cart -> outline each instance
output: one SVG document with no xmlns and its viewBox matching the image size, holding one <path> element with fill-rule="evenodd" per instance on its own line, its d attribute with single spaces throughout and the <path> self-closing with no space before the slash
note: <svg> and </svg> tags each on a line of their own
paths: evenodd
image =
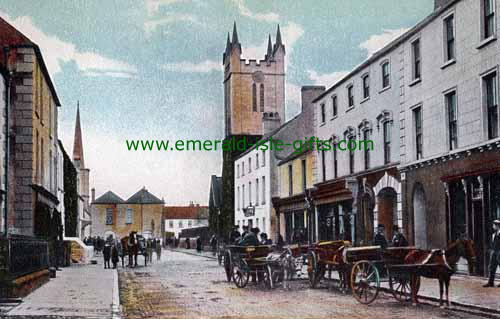
<svg viewBox="0 0 500 319">
<path fill-rule="evenodd" d="M 309 247 L 307 258 L 307 270 L 310 288 L 315 288 L 322 279 L 327 271 L 331 274 L 332 271 L 339 271 L 340 285 L 341 289 L 347 288 L 347 279 L 345 275 L 348 268 L 343 258 L 343 251 L 352 245 L 349 241 L 336 240 L 338 241 L 327 241 L 315 243 Z"/>
<path fill-rule="evenodd" d="M 251 275 L 255 276 L 259 281 L 265 283 L 267 287 L 272 288 L 273 286 L 273 267 L 274 269 L 274 277 L 276 275 L 279 264 L 277 260 L 268 260 L 266 257 L 270 254 L 272 250 L 271 246 L 264 245 L 260 246 L 226 246 L 226 253 L 224 259 L 224 264 L 228 281 L 233 281 L 238 288 L 243 288 L 247 285 Z"/>
</svg>

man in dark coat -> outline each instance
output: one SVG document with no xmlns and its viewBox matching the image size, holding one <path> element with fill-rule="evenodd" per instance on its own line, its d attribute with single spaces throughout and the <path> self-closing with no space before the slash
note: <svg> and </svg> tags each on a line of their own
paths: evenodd
<svg viewBox="0 0 500 319">
<path fill-rule="evenodd" d="M 240 240 L 239 245 L 242 246 L 257 246 L 260 244 L 257 236 L 260 231 L 258 228 L 252 228 L 250 232 L 249 232 Z"/>
<path fill-rule="evenodd" d="M 489 282 L 482 287 L 494 287 L 494 280 L 497 268 L 500 264 L 500 220 L 493 220 L 493 231 L 490 248 L 491 252 L 489 264 Z"/>
<path fill-rule="evenodd" d="M 385 228 L 383 224 L 379 224 L 377 228 L 377 232 L 373 240 L 373 245 L 380 246 L 381 246 L 382 249 L 384 249 L 388 246 L 387 241 L 384 234 Z"/>
<path fill-rule="evenodd" d="M 202 251 L 202 241 L 200 236 L 198 236 L 196 240 L 196 249 L 198 253 L 201 253 Z"/>
<path fill-rule="evenodd" d="M 239 227 L 235 225 L 233 228 L 233 230 L 231 231 L 229 240 L 230 244 L 234 244 L 237 239 L 241 237 L 241 235 L 239 231 L 238 230 Z"/>
<path fill-rule="evenodd" d="M 393 236 L 392 243 L 394 247 L 405 247 L 409 245 L 407 240 L 400 230 L 401 229 L 397 226 L 399 225 L 394 225 L 393 228 Z"/>
</svg>

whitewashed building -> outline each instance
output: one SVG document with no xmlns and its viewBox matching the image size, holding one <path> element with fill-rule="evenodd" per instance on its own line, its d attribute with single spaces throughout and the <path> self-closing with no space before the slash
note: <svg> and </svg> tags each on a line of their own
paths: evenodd
<svg viewBox="0 0 500 319">
<path fill-rule="evenodd" d="M 208 226 L 208 206 L 201 206 L 198 204 L 194 204 L 192 203 L 188 206 L 165 206 L 163 209 L 163 220 L 165 232 L 169 233 L 173 233 L 177 239 L 182 230 L 200 227 L 204 227 Z"/>
</svg>

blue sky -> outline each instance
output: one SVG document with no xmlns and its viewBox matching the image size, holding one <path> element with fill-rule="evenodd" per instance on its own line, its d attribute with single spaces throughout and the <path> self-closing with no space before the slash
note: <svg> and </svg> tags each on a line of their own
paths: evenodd
<svg viewBox="0 0 500 319">
<path fill-rule="evenodd" d="M 0 16 L 13 24 L 40 46 L 62 103 L 59 113 L 59 135 L 68 153 L 72 154 L 76 102 L 80 101 L 85 161 L 91 172 L 91 187 L 95 187 L 98 196 L 110 189 L 125 199 L 144 186 L 170 204 L 207 203 L 210 174 L 221 174 L 221 152 L 129 152 L 126 148 L 126 139 L 223 139 L 222 58 L 227 34 L 236 20 L 244 58 L 262 59 L 265 53 L 268 33 L 275 40 L 276 27 L 279 22 L 287 52 L 286 98 L 287 118 L 291 118 L 299 109 L 300 86 L 315 84 L 329 86 L 383 45 L 431 13 L 434 0 L 322 0 L 318 1 L 170 0 L 43 1 L 1 0 Z"/>
</svg>

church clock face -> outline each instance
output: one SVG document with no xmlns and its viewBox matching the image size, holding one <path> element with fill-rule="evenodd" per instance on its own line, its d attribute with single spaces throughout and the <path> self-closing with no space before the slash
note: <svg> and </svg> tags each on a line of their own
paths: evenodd
<svg viewBox="0 0 500 319">
<path fill-rule="evenodd" d="M 253 81 L 257 83 L 260 83 L 264 81 L 264 73 L 261 71 L 257 71 L 252 74 Z"/>
</svg>

